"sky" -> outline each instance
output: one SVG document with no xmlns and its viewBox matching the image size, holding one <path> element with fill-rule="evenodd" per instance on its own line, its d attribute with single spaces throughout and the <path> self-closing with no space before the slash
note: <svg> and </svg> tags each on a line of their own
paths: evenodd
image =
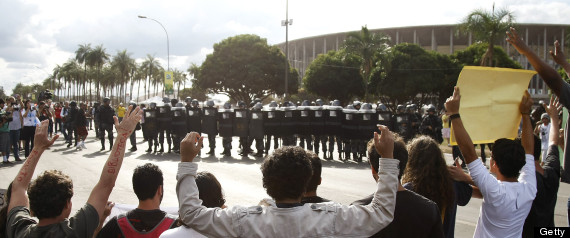
<svg viewBox="0 0 570 238">
<path fill-rule="evenodd" d="M 167 64 L 166 34 L 159 24 L 149 19 L 138 19 L 138 14 L 160 21 L 168 32 L 170 48 L 170 68 L 186 71 L 192 62 L 201 65 L 207 54 L 213 53 L 213 45 L 228 37 L 243 34 L 255 34 L 267 39 L 269 44 L 277 44 L 285 41 L 285 29 L 281 25 L 281 21 L 286 19 L 286 0 L 243 0 L 239 1 L 225 0 L 89 0 L 1 0 L 0 6 L 0 85 L 9 94 L 17 83 L 31 84 L 39 83 L 49 76 L 56 65 L 61 65 L 74 56 L 79 44 L 102 45 L 111 56 L 125 49 L 140 63 L 149 54 L 157 58 L 165 69 Z M 471 11 L 478 9 L 491 10 L 494 2 L 497 9 L 506 8 L 514 13 L 517 23 L 530 23 L 570 24 L 570 0 L 482 0 L 476 1 L 454 0 L 418 0 L 396 1 L 372 0 L 288 0 L 289 19 L 293 19 L 293 23 L 289 28 L 289 40 L 318 35 L 359 30 L 365 24 L 370 29 L 390 27 L 444 24 L 456 24 Z"/>
</svg>

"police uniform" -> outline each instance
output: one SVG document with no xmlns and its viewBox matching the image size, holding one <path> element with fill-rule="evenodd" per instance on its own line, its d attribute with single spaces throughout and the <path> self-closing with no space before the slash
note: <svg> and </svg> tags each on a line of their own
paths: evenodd
<svg viewBox="0 0 570 238">
<path fill-rule="evenodd" d="M 143 125 L 143 129 L 146 131 L 147 135 L 148 149 L 145 151 L 149 153 L 153 151 L 153 144 L 154 146 L 154 153 L 158 152 L 157 151 L 158 143 L 158 124 L 157 120 L 158 114 L 158 110 L 156 106 L 156 103 L 150 103 L 148 109 L 147 107 L 144 111 L 144 118 L 145 122 Z"/>
</svg>

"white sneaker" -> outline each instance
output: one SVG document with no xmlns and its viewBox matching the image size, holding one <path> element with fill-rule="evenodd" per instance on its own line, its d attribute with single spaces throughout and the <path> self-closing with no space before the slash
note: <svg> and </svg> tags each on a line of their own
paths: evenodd
<svg viewBox="0 0 570 238">
<path fill-rule="evenodd" d="M 76 149 L 81 149 L 81 145 L 79 142 L 76 147 Z"/>
<path fill-rule="evenodd" d="M 81 142 L 81 146 L 83 149 L 87 149 L 87 147 L 85 145 L 84 141 Z"/>
</svg>

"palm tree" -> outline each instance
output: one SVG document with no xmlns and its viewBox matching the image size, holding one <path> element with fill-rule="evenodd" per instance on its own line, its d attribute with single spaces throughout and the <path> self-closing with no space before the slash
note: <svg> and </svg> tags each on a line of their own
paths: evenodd
<svg viewBox="0 0 570 238">
<path fill-rule="evenodd" d="M 512 13 L 506 9 L 495 10 L 494 4 L 491 12 L 480 9 L 475 10 L 470 13 L 464 18 L 459 26 L 459 32 L 466 33 L 471 32 L 476 41 L 481 41 L 488 44 L 488 47 L 482 58 L 481 66 L 493 66 L 493 51 L 495 43 L 504 36 L 504 34 L 514 22 L 514 17 Z"/>
<path fill-rule="evenodd" d="M 55 88 L 56 89 L 53 89 L 58 91 L 55 91 L 56 99 L 59 100 L 59 96 L 57 95 L 61 95 L 61 79 L 62 77 L 60 72 L 61 68 L 62 67 L 58 64 L 52 71 L 53 71 L 53 77 Z M 58 83 L 55 83 L 56 77 L 58 81 Z"/>
<path fill-rule="evenodd" d="M 375 65 L 379 55 L 385 54 L 389 48 L 388 44 L 390 43 L 390 37 L 382 33 L 370 33 L 366 26 L 363 26 L 360 32 L 352 32 L 348 34 L 346 39 L 344 42 L 344 47 L 347 53 L 355 54 L 360 57 L 362 61 L 360 69 L 360 73 L 365 86 L 365 94 L 364 98 L 366 98 L 368 93 L 368 86 L 371 72 Z"/>
<path fill-rule="evenodd" d="M 101 76 L 101 72 L 104 64 L 109 61 L 109 56 L 106 52 L 106 50 L 102 45 L 98 45 L 88 54 L 87 59 L 88 65 L 89 65 L 96 68 L 97 72 L 97 74 L 96 83 L 99 84 L 101 80 L 100 78 Z M 96 85 L 97 102 L 98 101 L 100 101 L 99 85 Z"/>
<path fill-rule="evenodd" d="M 86 101 L 86 94 L 87 64 L 87 57 L 89 54 L 91 50 L 91 44 L 81 44 L 83 45 L 79 45 L 79 47 L 75 52 L 75 58 L 79 64 L 83 64 L 84 68 L 84 79 L 82 83 L 83 85 L 83 100 Z"/>
<path fill-rule="evenodd" d="M 152 81 L 154 86 L 156 78 L 152 76 L 155 76 L 157 71 L 162 68 L 159 63 L 154 57 L 147 53 L 147 57 L 143 62 L 141 66 L 144 72 L 145 72 L 148 79 L 148 89 L 146 85 L 145 84 L 145 89 L 148 90 L 147 93 L 147 97 L 144 98 L 149 98 L 151 94 L 150 93 L 151 83 Z"/>
<path fill-rule="evenodd" d="M 120 86 L 119 93 L 119 101 L 122 95 L 124 99 L 125 93 L 123 92 L 126 86 L 123 86 L 129 82 L 130 75 L 136 66 L 135 60 L 130 57 L 131 53 L 128 53 L 126 49 L 118 52 L 113 58 L 111 65 L 118 71 L 119 75 L 119 80 L 116 82 L 117 86 Z"/>
</svg>

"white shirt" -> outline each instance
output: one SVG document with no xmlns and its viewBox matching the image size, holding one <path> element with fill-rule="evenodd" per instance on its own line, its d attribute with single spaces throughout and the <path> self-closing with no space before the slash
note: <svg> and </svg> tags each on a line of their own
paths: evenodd
<svg viewBox="0 0 570 238">
<path fill-rule="evenodd" d="M 207 237 L 194 230 L 193 229 L 182 226 L 180 227 L 179 227 L 167 230 L 160 235 L 160 238 L 205 238 Z"/>
<path fill-rule="evenodd" d="M 549 139 L 549 135 L 551 124 L 550 122 L 548 125 L 541 124 L 539 127 L 539 134 L 541 141 L 541 150 L 546 150 L 548 149 Z"/>
<path fill-rule="evenodd" d="M 528 215 L 537 191 L 534 156 L 526 153 L 525 157 L 526 163 L 521 170 L 518 178 L 518 182 L 506 182 L 498 180 L 488 172 L 480 158 L 468 164 L 469 170 L 475 184 L 480 190 L 483 196 L 483 202 L 480 210 L 480 214 L 473 237 L 499 237 L 503 238 L 514 237 L 521 237 L 523 225 L 525 220 Z"/>
<path fill-rule="evenodd" d="M 27 115 L 27 116 L 23 118 L 23 126 L 35 126 L 39 123 L 39 119 L 37 117 L 37 111 L 35 110 L 31 110 Z M 26 114 L 26 110 L 25 109 L 21 109 L 22 113 L 22 116 Z"/>
<path fill-rule="evenodd" d="M 12 122 L 10 122 L 9 127 L 10 130 L 19 130 L 22 128 L 22 124 L 20 120 L 20 118 L 22 115 L 20 110 L 16 111 L 15 109 L 13 112 L 12 110 Z"/>
</svg>

